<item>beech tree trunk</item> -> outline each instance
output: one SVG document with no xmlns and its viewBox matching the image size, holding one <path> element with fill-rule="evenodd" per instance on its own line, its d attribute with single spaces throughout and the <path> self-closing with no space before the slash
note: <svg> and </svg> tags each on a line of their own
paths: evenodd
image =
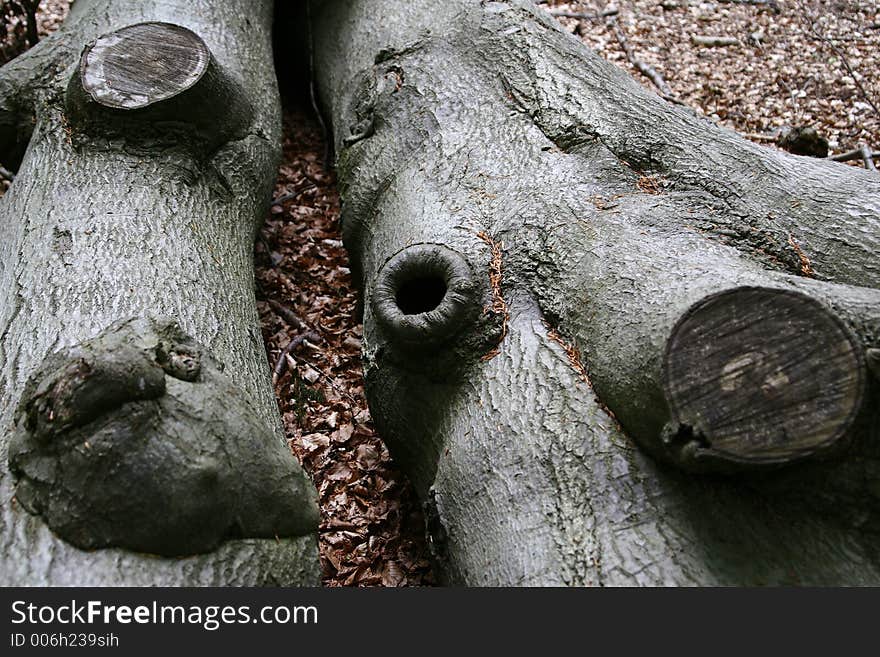
<svg viewBox="0 0 880 657">
<path fill-rule="evenodd" d="M 468 585 L 563 584 L 880 584 L 877 351 L 880 341 L 880 180 L 875 173 L 759 147 L 651 93 L 558 28 L 553 20 L 526 0 L 430 2 L 426 0 L 330 1 L 311 4 L 319 93 L 332 125 L 343 203 L 343 231 L 364 290 L 366 388 L 377 427 L 424 499 L 434 551 L 448 582 Z"/>
<path fill-rule="evenodd" d="M 243 0 L 78 0 L 61 30 L 0 70 L 0 164 L 18 169 L 15 181 L 0 203 L 0 499 L 3 505 L 0 517 L 0 583 L 38 585 L 311 585 L 319 582 L 316 493 L 284 442 L 255 309 L 252 245 L 271 193 L 280 151 L 280 106 L 271 57 L 272 2 Z"/>
</svg>

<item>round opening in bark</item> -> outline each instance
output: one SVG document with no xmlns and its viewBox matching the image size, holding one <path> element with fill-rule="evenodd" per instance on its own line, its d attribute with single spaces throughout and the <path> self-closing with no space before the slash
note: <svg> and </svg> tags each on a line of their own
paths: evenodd
<svg viewBox="0 0 880 657">
<path fill-rule="evenodd" d="M 396 294 L 396 301 L 399 308 L 405 315 L 414 315 L 428 312 L 437 308 L 441 303 L 447 292 L 446 282 L 441 275 L 417 277 L 403 282 Z"/>
<path fill-rule="evenodd" d="M 378 321 L 392 340 L 409 345 L 436 345 L 450 338 L 460 330 L 479 307 L 476 280 L 470 264 L 461 254 L 444 246 L 435 244 L 421 244 L 408 247 L 391 258 L 379 272 L 372 304 Z"/>
<path fill-rule="evenodd" d="M 700 461 L 765 465 L 786 463 L 829 448 L 846 434 L 862 406 L 865 384 L 864 359 L 861 344 L 830 310 L 810 297 L 794 291 L 766 288 L 740 287 L 709 296 L 692 306 L 677 323 L 667 344 L 663 367 L 663 385 L 672 415 L 672 435 L 668 438 L 669 446 Z"/>
<path fill-rule="evenodd" d="M 200 37 L 188 29 L 168 23 L 151 22 L 132 25 L 104 35 L 86 47 L 81 58 L 80 73 L 82 87 L 94 101 L 106 107 L 125 109 L 142 108 L 175 96 L 195 85 L 205 73 L 211 60 L 210 51 Z"/>
</svg>

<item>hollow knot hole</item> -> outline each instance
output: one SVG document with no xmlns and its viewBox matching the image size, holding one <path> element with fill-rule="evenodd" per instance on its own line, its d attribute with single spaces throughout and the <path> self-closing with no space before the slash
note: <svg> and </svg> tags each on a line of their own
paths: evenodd
<svg viewBox="0 0 880 657">
<path fill-rule="evenodd" d="M 439 307 L 446 295 L 448 289 L 446 280 L 438 274 L 429 274 L 416 276 L 404 280 L 396 291 L 395 298 L 398 307 L 404 315 L 416 315 L 429 312 Z"/>
</svg>

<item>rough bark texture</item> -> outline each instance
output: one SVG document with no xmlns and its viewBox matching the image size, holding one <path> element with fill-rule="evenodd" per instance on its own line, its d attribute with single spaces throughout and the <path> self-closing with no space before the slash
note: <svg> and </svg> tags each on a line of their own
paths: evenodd
<svg viewBox="0 0 880 657">
<path fill-rule="evenodd" d="M 449 582 L 471 584 L 859 584 L 880 582 L 877 387 L 867 365 L 880 340 L 880 179 L 873 173 L 763 149 L 645 91 L 625 74 L 591 53 L 527 1 L 336 0 L 312 6 L 319 91 L 333 126 L 343 200 L 343 230 L 364 288 L 367 391 L 378 427 L 425 500 L 434 547 Z"/>
<path fill-rule="evenodd" d="M 15 182 L 0 203 L 0 468 L 2 584 L 157 585 L 317 584 L 319 576 L 316 542 L 317 509 L 314 489 L 285 446 L 254 307 L 252 244 L 268 200 L 279 156 L 280 110 L 271 57 L 271 2 L 78 0 L 61 30 L 0 70 L 0 163 L 19 168 Z M 186 70 L 179 80 L 163 69 Z"/>
</svg>

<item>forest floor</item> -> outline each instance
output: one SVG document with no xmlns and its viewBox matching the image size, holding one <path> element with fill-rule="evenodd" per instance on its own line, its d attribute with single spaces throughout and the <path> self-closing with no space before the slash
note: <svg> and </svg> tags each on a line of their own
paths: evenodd
<svg viewBox="0 0 880 657">
<path fill-rule="evenodd" d="M 418 504 L 372 424 L 363 391 L 357 296 L 339 230 L 339 199 L 332 170 L 323 162 L 325 147 L 319 125 L 310 109 L 288 107 L 285 112 L 284 157 L 271 210 L 255 249 L 258 301 L 269 363 L 275 374 L 275 388 L 291 448 L 311 475 L 318 490 L 322 512 L 320 543 L 325 585 L 427 585 L 433 582 Z M 621 66 L 655 92 L 658 86 L 638 71 L 632 60 L 651 66 L 668 87 L 664 93 L 708 117 L 770 147 L 782 127 L 815 127 L 828 141 L 832 154 L 847 151 L 864 144 L 880 151 L 880 7 L 875 0 L 640 0 L 611 4 L 547 1 L 540 4 L 554 13 L 583 14 L 579 17 L 557 16 L 563 26 L 607 59 Z M 0 26 L 0 63 L 24 49 L 22 28 L 13 17 Z M 44 0 L 40 10 L 40 32 L 45 35 L 64 20 L 68 0 Z M 725 37 L 731 45 L 713 47 L 697 44 L 704 37 Z M 0 0 L 0 20 L 8 2 Z"/>
<path fill-rule="evenodd" d="M 664 0 L 553 2 L 544 3 L 546 8 L 557 14 L 585 14 L 589 18 L 558 17 L 559 22 L 602 56 L 621 66 L 655 93 L 659 89 L 631 63 L 617 35 L 621 34 L 636 60 L 652 67 L 666 81 L 674 97 L 712 120 L 763 143 L 784 127 L 813 127 L 828 140 L 831 154 L 849 151 L 863 143 L 880 152 L 880 3 L 876 0 Z M 698 44 L 708 36 L 730 39 L 730 46 L 712 46 Z M 611 16 L 596 16 L 606 10 L 617 11 Z"/>
</svg>

